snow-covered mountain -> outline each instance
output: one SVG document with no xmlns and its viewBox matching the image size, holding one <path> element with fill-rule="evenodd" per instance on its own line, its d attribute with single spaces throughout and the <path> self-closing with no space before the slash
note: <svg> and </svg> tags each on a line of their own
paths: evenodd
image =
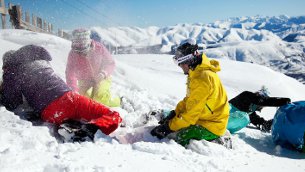
<svg viewBox="0 0 305 172">
<path fill-rule="evenodd" d="M 295 78 L 304 83 L 305 83 L 305 16 L 295 17 L 282 16 L 276 17 L 264 17 L 256 16 L 254 17 L 245 17 L 233 18 L 208 24 L 178 24 L 174 26 L 162 27 L 163 28 L 155 27 L 142 28 L 132 27 L 119 27 L 105 28 L 95 27 L 91 28 L 99 33 L 106 44 L 116 47 L 127 47 L 134 50 L 127 51 L 131 53 L 137 53 L 136 49 L 140 47 L 147 47 L 157 45 L 161 45 L 157 53 L 170 53 L 172 47 L 178 44 L 183 40 L 189 38 L 195 38 L 199 44 L 207 48 L 204 50 L 210 57 L 219 58 L 227 58 L 233 60 L 255 63 L 270 67 L 287 75 Z"/>
<path fill-rule="evenodd" d="M 291 17 L 284 15 L 280 15 L 282 16 L 264 17 L 260 16 L 248 17 L 241 17 L 231 18 L 227 20 L 219 21 L 209 24 L 209 26 L 217 28 L 234 28 L 249 29 L 264 30 L 268 30 L 276 34 L 282 38 L 284 38 L 289 34 L 303 30 L 304 30 L 305 18 L 305 16 Z"/>
<path fill-rule="evenodd" d="M 290 17 L 282 15 L 277 17 L 264 17 L 260 16 L 250 17 L 239 17 L 216 21 L 214 23 L 204 24 L 199 23 L 193 24 L 178 24 L 174 26 L 160 27 L 151 26 L 147 28 L 129 27 L 113 27 L 107 28 L 93 27 L 92 29 L 101 34 L 102 38 L 105 42 L 114 46 L 128 46 L 132 45 L 145 46 L 159 44 L 165 45 L 168 44 L 179 44 L 181 40 L 191 37 L 196 39 L 198 43 L 211 44 L 219 42 L 226 36 L 230 35 L 231 29 L 254 30 L 266 30 L 271 32 L 283 39 L 290 35 L 295 37 L 304 35 L 305 23 L 305 16 L 294 17 Z M 249 36 L 243 34 L 247 34 L 247 31 L 240 35 L 242 40 L 253 40 L 262 41 L 264 36 L 268 37 L 265 33 L 255 32 L 251 31 Z M 297 42 L 295 40 L 290 38 L 289 41 Z M 299 38 L 298 41 L 305 41 Z M 227 39 L 228 42 L 233 40 Z"/>
<path fill-rule="evenodd" d="M 233 144 L 233 149 L 227 149 L 220 145 L 204 141 L 192 141 L 187 149 L 168 139 L 159 140 L 149 134 L 150 130 L 157 125 L 157 121 L 153 119 L 146 124 L 142 122 L 143 117 L 148 111 L 156 109 L 172 109 L 186 95 L 186 78 L 181 69 L 174 64 L 170 55 L 142 54 L 127 54 L 123 55 L 114 55 L 116 67 L 113 77 L 112 92 L 124 97 L 122 107 L 114 109 L 119 111 L 126 123 L 126 127 L 121 127 L 109 137 L 99 132 L 95 135 L 95 142 L 73 143 L 61 143 L 53 136 L 49 125 L 35 126 L 30 122 L 21 119 L 4 108 L 0 106 L 0 172 L 18 171 L 29 172 L 61 172 L 65 171 L 90 172 L 127 172 L 134 171 L 157 172 L 161 171 L 176 172 L 190 171 L 194 172 L 210 171 L 243 172 L 274 171 L 278 172 L 291 171 L 297 172 L 305 170 L 304 155 L 295 151 L 286 149 L 273 143 L 271 135 L 249 127 L 243 129 L 232 136 Z M 257 91 L 263 84 L 269 89 L 271 96 L 278 96 L 289 97 L 294 101 L 305 100 L 305 85 L 290 77 L 260 65 L 234 61 L 224 56 L 223 59 L 219 59 L 222 70 L 219 75 L 228 93 L 228 97 L 232 98 L 244 90 Z M 65 78 L 65 67 L 71 42 L 48 34 L 37 33 L 21 30 L 0 30 L 0 58 L 7 50 L 15 50 L 24 45 L 33 44 L 45 47 L 51 54 L 53 58 L 51 63 L 56 72 L 60 77 Z M 272 118 L 276 108 L 265 108 L 260 115 L 267 119 Z M 252 44 L 243 44 L 246 48 L 251 49 Z M 3 65 L 0 59 L 0 67 Z"/>
</svg>

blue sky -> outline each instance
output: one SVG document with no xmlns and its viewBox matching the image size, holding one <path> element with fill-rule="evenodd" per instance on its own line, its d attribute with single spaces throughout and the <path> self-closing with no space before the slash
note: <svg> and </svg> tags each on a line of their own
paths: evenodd
<svg viewBox="0 0 305 172">
<path fill-rule="evenodd" d="M 230 17 L 251 16 L 259 15 L 268 16 L 277 16 L 282 14 L 290 16 L 296 16 L 305 15 L 305 0 L 5 0 L 6 5 L 10 2 L 14 4 L 20 4 L 23 9 L 43 18 L 54 24 L 55 28 L 71 29 L 79 27 L 104 26 L 106 27 L 115 26 L 135 26 L 139 27 L 156 26 L 170 26 L 179 23 L 209 23 L 218 20 L 226 19 Z"/>
</svg>

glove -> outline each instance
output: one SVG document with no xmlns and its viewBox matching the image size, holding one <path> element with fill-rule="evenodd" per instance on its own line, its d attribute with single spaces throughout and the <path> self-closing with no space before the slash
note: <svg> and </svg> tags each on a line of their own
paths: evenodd
<svg viewBox="0 0 305 172">
<path fill-rule="evenodd" d="M 157 137 L 158 139 L 162 139 L 166 137 L 166 136 L 174 131 L 170 130 L 168 123 L 168 122 L 165 123 L 160 125 L 156 127 L 151 131 L 151 135 Z"/>
<path fill-rule="evenodd" d="M 163 124 L 174 118 L 176 115 L 175 110 L 174 110 L 170 111 L 170 113 L 166 116 L 161 118 L 159 122 L 157 123 L 159 124 Z"/>
<path fill-rule="evenodd" d="M 107 78 L 105 77 L 107 77 L 105 72 L 100 72 L 95 78 L 95 82 L 98 83 L 103 80 Z"/>
</svg>

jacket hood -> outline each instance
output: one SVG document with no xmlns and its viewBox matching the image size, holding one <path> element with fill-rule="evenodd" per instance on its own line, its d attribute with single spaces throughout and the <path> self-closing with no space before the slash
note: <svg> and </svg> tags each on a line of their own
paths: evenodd
<svg viewBox="0 0 305 172">
<path fill-rule="evenodd" d="M 36 60 L 40 60 L 51 61 L 52 59 L 52 58 L 49 53 L 45 48 L 39 46 L 33 45 L 28 45 L 22 47 L 16 51 L 14 52 L 12 51 L 5 56 L 4 55 L 3 62 L 3 67 L 17 66 L 26 62 L 34 61 Z"/>
<path fill-rule="evenodd" d="M 202 54 L 202 63 L 197 67 L 202 68 L 205 70 L 210 70 L 214 72 L 217 72 L 221 70 L 219 62 L 216 60 L 209 60 L 205 54 Z"/>
</svg>

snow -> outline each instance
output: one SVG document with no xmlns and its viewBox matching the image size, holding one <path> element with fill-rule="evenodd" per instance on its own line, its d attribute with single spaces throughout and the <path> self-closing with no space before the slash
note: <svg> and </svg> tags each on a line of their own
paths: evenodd
<svg viewBox="0 0 305 172">
<path fill-rule="evenodd" d="M 117 66 L 113 78 L 113 84 L 112 89 L 113 93 L 123 97 L 123 103 L 122 108 L 115 108 L 123 117 L 126 127 L 121 127 L 110 136 L 106 136 L 99 132 L 95 135 L 95 142 L 71 143 L 61 143 L 52 136 L 52 128 L 51 124 L 34 125 L 28 121 L 22 120 L 17 116 L 1 107 L 0 112 L 0 172 L 6 172 L 10 171 L 49 172 L 74 171 L 110 172 L 129 171 L 173 171 L 177 172 L 194 171 L 277 171 L 305 171 L 304 154 L 283 148 L 273 143 L 270 133 L 264 133 L 251 127 L 243 129 L 232 136 L 233 142 L 233 149 L 229 150 L 220 145 L 204 141 L 192 141 L 187 149 L 168 139 L 159 140 L 153 137 L 149 133 L 152 128 L 157 125 L 157 121 L 153 119 L 144 125 L 142 116 L 154 109 L 173 109 L 179 100 L 185 96 L 186 77 L 178 66 L 174 64 L 170 55 L 158 55 L 146 54 L 138 55 L 130 54 L 128 55 L 114 55 Z M 267 86 L 272 96 L 289 96 L 293 101 L 305 100 L 305 86 L 296 80 L 285 75 L 260 65 L 233 61 L 226 54 L 223 58 L 218 57 L 222 70 L 219 74 L 230 98 L 245 90 L 256 91 L 263 85 Z M 47 49 L 53 57 L 52 65 L 57 74 L 64 78 L 66 62 L 71 42 L 51 35 L 19 30 L 0 30 L 0 56 L 10 49 L 16 50 L 24 45 L 31 44 L 41 45 Z M 266 118 L 272 118 L 276 109 L 272 108 L 265 108 L 261 115 Z M 244 43 L 244 47 L 250 49 L 250 45 Z"/>
</svg>

